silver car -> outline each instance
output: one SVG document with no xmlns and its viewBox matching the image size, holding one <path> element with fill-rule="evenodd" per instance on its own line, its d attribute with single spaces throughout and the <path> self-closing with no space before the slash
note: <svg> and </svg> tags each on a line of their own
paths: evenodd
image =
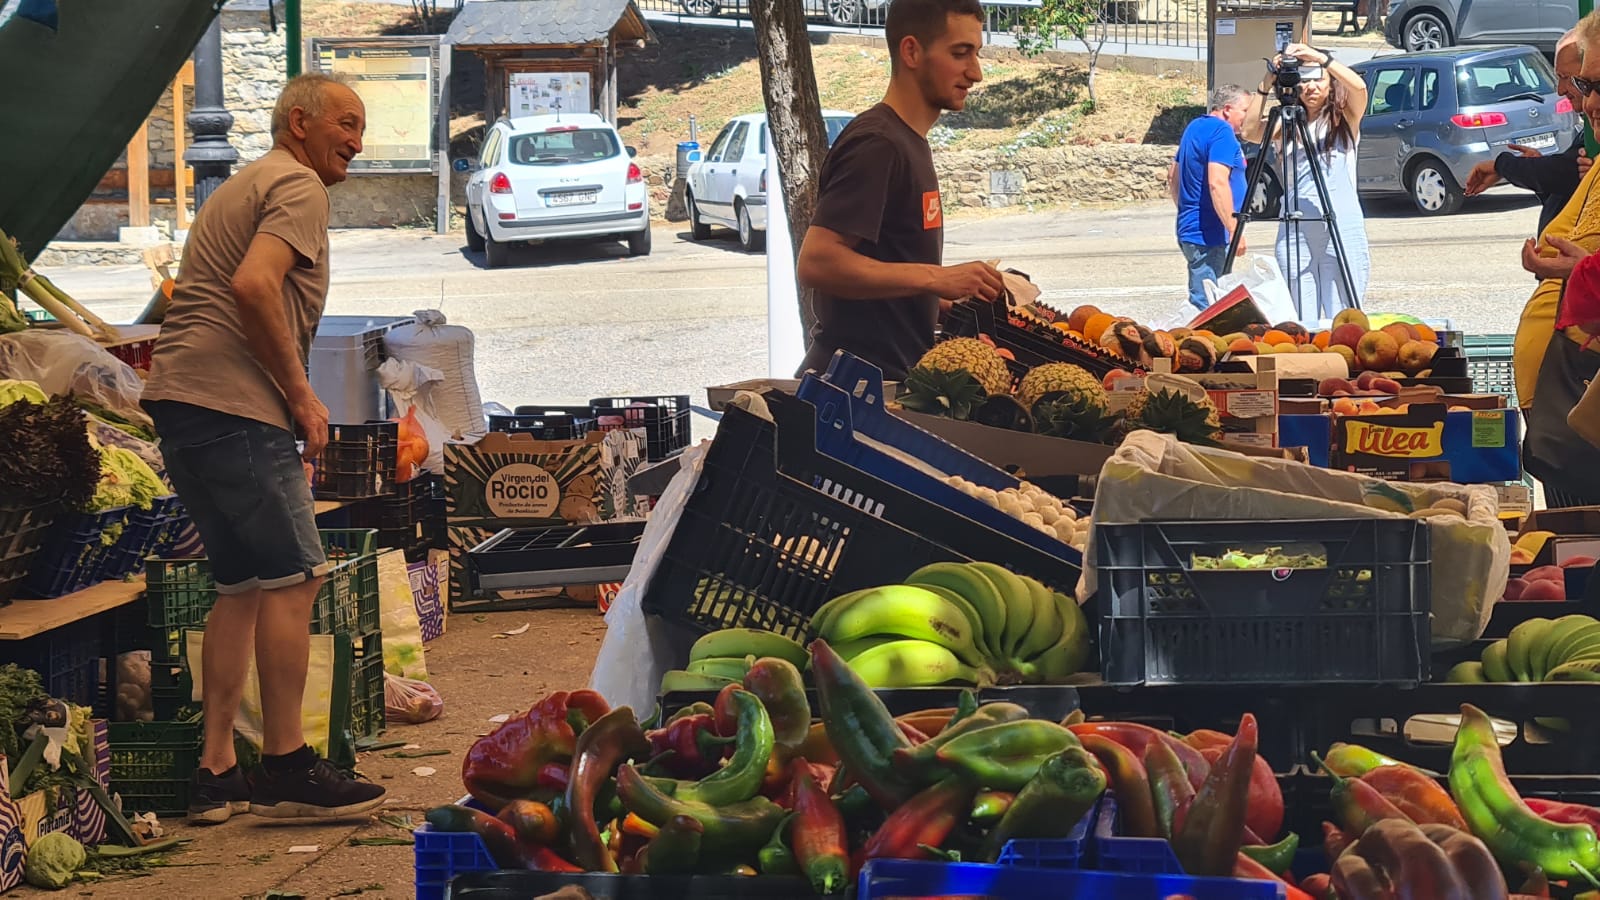
<svg viewBox="0 0 1600 900">
<path fill-rule="evenodd" d="M 1558 38 L 1577 23 L 1577 4 L 1569 0 L 1389 0 L 1385 29 L 1386 39 L 1391 45 L 1409 51 L 1435 50 L 1457 45 L 1505 44 L 1509 43 L 1528 44 L 1553 54 Z"/>
<path fill-rule="evenodd" d="M 1361 125 L 1357 173 L 1359 189 L 1364 193 L 1397 192 L 1408 194 L 1425 215 L 1456 212 L 1464 202 L 1463 186 L 1476 163 L 1491 160 L 1513 143 L 1535 148 L 1547 155 L 1562 153 L 1575 140 L 1579 118 L 1569 101 L 1556 94 L 1556 77 L 1543 55 L 1529 46 L 1458 49 L 1377 57 L 1354 66 L 1368 84 L 1369 106 Z"/>
</svg>

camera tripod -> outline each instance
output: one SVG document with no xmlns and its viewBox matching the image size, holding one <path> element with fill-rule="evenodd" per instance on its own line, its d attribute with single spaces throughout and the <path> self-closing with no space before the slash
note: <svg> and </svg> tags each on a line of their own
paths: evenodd
<svg viewBox="0 0 1600 900">
<path fill-rule="evenodd" d="M 1306 261 L 1300 259 L 1303 248 L 1300 227 L 1305 222 L 1325 222 L 1339 271 L 1339 285 L 1348 308 L 1360 308 L 1322 166 L 1310 137 L 1305 108 L 1299 96 L 1298 71 L 1294 69 L 1293 84 L 1282 76 L 1291 69 L 1273 70 L 1277 77 L 1278 104 L 1270 112 L 1260 151 L 1249 166 L 1245 191 L 1238 216 L 1238 224 L 1230 241 L 1224 271 L 1231 271 L 1246 225 L 1257 218 L 1251 212 L 1252 201 L 1265 175 L 1269 150 L 1274 150 L 1281 163 L 1283 191 L 1276 218 L 1260 217 L 1268 221 L 1276 221 L 1288 225 L 1290 270 L 1283 273 L 1298 314 L 1306 314 L 1301 298 L 1302 280 L 1300 276 Z M 1306 216 L 1299 210 L 1300 188 L 1297 167 L 1291 167 L 1291 149 L 1296 147 L 1306 156 L 1322 211 L 1319 216 Z M 1314 300 L 1315 312 L 1320 316 L 1320 305 Z"/>
</svg>

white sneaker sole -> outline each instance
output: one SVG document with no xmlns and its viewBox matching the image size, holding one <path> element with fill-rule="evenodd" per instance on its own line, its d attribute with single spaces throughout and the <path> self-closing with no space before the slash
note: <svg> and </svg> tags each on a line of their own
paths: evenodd
<svg viewBox="0 0 1600 900">
<path fill-rule="evenodd" d="M 250 811 L 251 805 L 248 801 L 233 801 L 218 807 L 200 812 L 190 812 L 186 818 L 190 824 L 222 824 L 229 820 L 233 815 L 246 813 Z"/>
<path fill-rule="evenodd" d="M 386 795 L 381 795 L 371 800 L 339 807 L 328 807 L 305 803 L 285 802 L 269 805 L 253 803 L 249 804 L 249 812 L 255 815 L 268 818 L 336 818 L 356 815 L 376 808 L 384 802 Z"/>
</svg>

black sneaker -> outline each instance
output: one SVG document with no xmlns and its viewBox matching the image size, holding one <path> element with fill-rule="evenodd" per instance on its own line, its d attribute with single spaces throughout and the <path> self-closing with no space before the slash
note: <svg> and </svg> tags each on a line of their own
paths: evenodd
<svg viewBox="0 0 1600 900">
<path fill-rule="evenodd" d="M 192 776 L 187 814 L 188 821 L 195 824 L 219 824 L 225 822 L 234 814 L 248 812 L 250 805 L 251 789 L 243 771 L 236 765 L 225 774 L 220 776 L 202 768 L 196 770 Z"/>
<path fill-rule="evenodd" d="M 255 767 L 249 776 L 250 792 L 249 811 L 259 816 L 275 818 L 294 818 L 311 817 L 326 818 L 350 816 L 374 809 L 383 802 L 386 792 L 383 787 L 347 775 L 326 760 L 318 757 L 310 769 L 287 773 L 272 773 L 262 766 Z"/>
</svg>

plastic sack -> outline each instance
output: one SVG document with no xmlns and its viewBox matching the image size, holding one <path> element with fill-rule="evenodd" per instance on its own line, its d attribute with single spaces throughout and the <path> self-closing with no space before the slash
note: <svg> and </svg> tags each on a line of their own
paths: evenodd
<svg viewBox="0 0 1600 900">
<path fill-rule="evenodd" d="M 455 438 L 462 439 L 485 434 L 486 427 L 481 414 L 482 402 L 474 366 L 474 337 L 471 330 L 461 326 L 448 325 L 444 315 L 439 310 L 418 310 L 413 313 L 417 323 L 393 328 L 384 335 L 385 350 L 390 357 L 420 364 L 441 373 L 441 380 L 431 385 L 429 392 L 433 408 L 425 411 L 436 417 Z"/>
<path fill-rule="evenodd" d="M 332 721 L 332 693 L 335 680 L 335 648 L 333 635 L 311 635 L 306 685 L 302 700 L 301 720 L 306 742 L 321 756 L 328 756 Z M 254 653 L 252 653 L 246 675 L 243 694 L 235 721 L 235 731 L 259 751 L 263 743 L 263 718 L 259 679 Z M 193 682 L 192 701 L 201 702 L 203 691 L 203 655 L 204 631 L 199 629 L 189 629 L 184 632 L 186 640 L 186 658 Z"/>
<path fill-rule="evenodd" d="M 388 392 L 398 414 L 403 417 L 415 411 L 415 419 L 421 426 L 429 444 L 429 453 L 422 467 L 422 471 L 443 474 L 443 446 L 454 435 L 438 418 L 434 410 L 431 386 L 443 381 L 443 375 L 436 370 L 419 364 L 390 357 L 377 370 L 379 383 Z"/>
<path fill-rule="evenodd" d="M 1277 459 L 1266 459 L 1184 444 L 1169 435 L 1138 431 L 1131 433 L 1102 468 L 1095 497 L 1093 526 L 1160 520 L 1231 520 L 1401 518 L 1444 497 L 1462 501 L 1469 511 L 1465 520 L 1427 519 L 1431 543 L 1432 641 L 1437 650 L 1472 642 L 1484 632 L 1494 605 L 1503 593 L 1509 575 L 1511 546 L 1499 517 L 1495 490 L 1481 485 L 1399 483 Z M 1095 561 L 1098 545 L 1092 530 L 1077 596 L 1082 603 L 1096 590 Z"/>
<path fill-rule="evenodd" d="M 122 653 L 116 656 L 114 720 L 120 722 L 150 722 L 154 720 L 152 681 L 151 650 L 136 650 Z"/>
<path fill-rule="evenodd" d="M 385 671 L 385 712 L 387 722 L 407 724 L 421 724 L 437 718 L 444 712 L 444 701 L 436 689 L 424 681 L 397 676 Z"/>
<path fill-rule="evenodd" d="M 680 472 L 670 481 L 647 521 L 628 575 L 604 617 L 607 628 L 589 683 L 614 707 L 626 705 L 638 710 L 652 708 L 662 676 L 685 660 L 696 635 L 682 627 L 643 612 L 643 593 L 661 559 L 701 473 L 708 445 L 703 443 L 689 448 L 680 457 Z"/>
<path fill-rule="evenodd" d="M 135 370 L 90 339 L 74 333 L 42 329 L 30 329 L 22 332 L 0 336 L 0 377 L 31 381 L 52 397 L 72 394 L 117 414 L 126 420 L 147 428 L 153 428 L 152 422 L 139 405 L 144 383 Z"/>
<path fill-rule="evenodd" d="M 428 673 L 424 656 L 421 624 L 414 598 L 408 564 L 402 551 L 392 550 L 380 554 L 377 561 L 381 629 L 383 636 L 384 667 L 387 672 L 410 678 L 426 678 Z"/>
<path fill-rule="evenodd" d="M 1237 287 L 1244 286 L 1256 305 L 1271 323 L 1299 321 L 1300 317 L 1285 279 L 1274 257 L 1257 254 L 1250 254 L 1238 260 L 1232 271 L 1219 277 L 1215 282 L 1208 280 L 1204 284 L 1208 305 L 1213 304 Z M 1311 328 L 1315 323 L 1302 323 Z"/>
</svg>

